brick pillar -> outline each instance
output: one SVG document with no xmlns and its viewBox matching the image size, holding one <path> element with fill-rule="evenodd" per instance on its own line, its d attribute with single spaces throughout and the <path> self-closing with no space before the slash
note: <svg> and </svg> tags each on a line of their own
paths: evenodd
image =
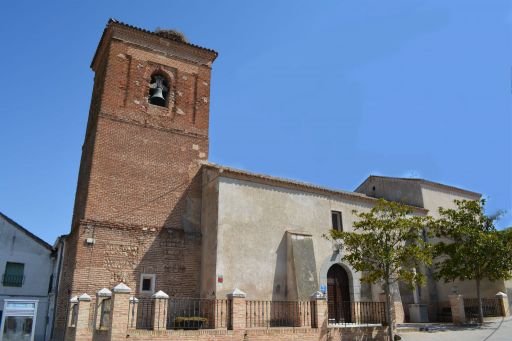
<svg viewBox="0 0 512 341">
<path fill-rule="evenodd" d="M 167 318 L 168 302 L 169 296 L 161 290 L 152 295 L 153 302 L 152 315 L 153 320 L 152 326 L 153 324 L 153 330 L 165 330 L 167 325 Z"/>
<path fill-rule="evenodd" d="M 466 322 L 466 318 L 464 308 L 464 303 L 463 296 L 459 294 L 448 295 L 450 304 L 452 316 L 452 322 L 455 324 L 463 324 Z"/>
<path fill-rule="evenodd" d="M 312 314 L 313 318 L 312 325 L 313 328 L 317 328 L 327 330 L 328 318 L 328 307 L 326 297 L 322 292 L 317 291 L 310 296 L 312 308 Z"/>
<path fill-rule="evenodd" d="M 92 340 L 92 330 L 89 321 L 91 301 L 91 297 L 85 293 L 78 297 L 78 314 L 76 319 L 75 336 L 76 341 L 88 340 Z"/>
<path fill-rule="evenodd" d="M 393 304 L 393 315 L 394 321 L 396 324 L 400 324 L 405 322 L 405 316 L 404 312 L 403 303 L 400 301 L 394 301 Z"/>
<path fill-rule="evenodd" d="M 123 283 L 121 283 L 114 287 L 112 291 L 110 319 L 110 329 L 109 336 L 108 340 L 113 341 L 126 341 L 127 333 L 127 328 L 129 312 L 129 299 L 131 290 L 128 286 Z"/>
<path fill-rule="evenodd" d="M 231 322 L 228 324 L 228 328 L 235 330 L 242 330 L 246 328 L 246 294 L 242 291 L 236 288 L 228 295 L 228 303 L 231 307 L 230 312 L 231 316 L 229 317 Z"/>
<path fill-rule="evenodd" d="M 506 294 L 502 292 L 498 292 L 495 296 L 496 298 L 500 300 L 502 316 L 506 317 L 511 315 L 510 314 L 509 303 L 508 298 Z"/>
</svg>

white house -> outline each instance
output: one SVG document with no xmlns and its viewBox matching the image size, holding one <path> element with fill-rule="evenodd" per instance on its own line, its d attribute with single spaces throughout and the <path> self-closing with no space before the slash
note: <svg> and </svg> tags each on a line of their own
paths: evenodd
<svg viewBox="0 0 512 341">
<path fill-rule="evenodd" d="M 53 269 L 54 258 L 51 245 L 42 240 L 0 212 L 0 270 L 2 275 L 0 285 L 0 308 L 1 326 L 0 341 L 42 341 L 47 340 L 53 319 L 53 309 L 50 313 L 49 292 L 53 290 L 50 285 Z"/>
</svg>

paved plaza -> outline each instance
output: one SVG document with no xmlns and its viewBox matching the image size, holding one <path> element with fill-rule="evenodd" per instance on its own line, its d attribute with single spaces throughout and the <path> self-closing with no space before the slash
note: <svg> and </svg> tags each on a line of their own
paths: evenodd
<svg viewBox="0 0 512 341">
<path fill-rule="evenodd" d="M 423 332 L 413 332 L 399 333 L 404 341 L 453 341 L 457 340 L 464 341 L 512 341 L 512 317 L 508 317 L 504 319 L 497 319 L 493 321 L 484 323 L 484 325 L 480 326 L 455 327 L 447 326 L 434 326 Z"/>
</svg>

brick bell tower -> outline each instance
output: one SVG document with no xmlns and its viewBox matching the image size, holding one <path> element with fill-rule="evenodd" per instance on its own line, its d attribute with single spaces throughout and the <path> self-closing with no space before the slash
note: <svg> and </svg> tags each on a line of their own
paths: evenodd
<svg viewBox="0 0 512 341">
<path fill-rule="evenodd" d="M 95 74 L 93 91 L 85 140 L 83 146 L 71 232 L 66 240 L 65 254 L 58 299 L 56 331 L 63 331 L 65 322 L 67 303 L 71 296 L 87 293 L 92 296 L 103 287 L 110 288 L 123 281 L 139 295 L 149 295 L 159 289 L 171 295 L 199 297 L 201 244 L 200 228 L 201 193 L 200 161 L 208 158 L 209 99 L 211 66 L 218 54 L 214 51 L 188 43 L 183 36 L 173 31 L 161 30 L 150 32 L 111 19 L 105 28 L 91 66 Z"/>
</svg>

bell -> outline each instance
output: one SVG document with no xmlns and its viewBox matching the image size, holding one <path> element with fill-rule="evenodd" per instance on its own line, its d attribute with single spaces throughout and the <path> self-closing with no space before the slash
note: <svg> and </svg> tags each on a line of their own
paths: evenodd
<svg viewBox="0 0 512 341">
<path fill-rule="evenodd" d="M 151 104 L 162 106 L 165 106 L 165 97 L 164 99 L 162 88 L 158 87 L 156 87 L 153 91 L 151 96 L 150 99 Z"/>
<path fill-rule="evenodd" d="M 150 86 L 151 91 L 149 100 L 151 104 L 162 106 L 165 106 L 165 102 L 166 102 L 165 96 L 168 90 L 166 83 L 165 78 L 159 75 L 155 75 L 152 82 Z"/>
</svg>

